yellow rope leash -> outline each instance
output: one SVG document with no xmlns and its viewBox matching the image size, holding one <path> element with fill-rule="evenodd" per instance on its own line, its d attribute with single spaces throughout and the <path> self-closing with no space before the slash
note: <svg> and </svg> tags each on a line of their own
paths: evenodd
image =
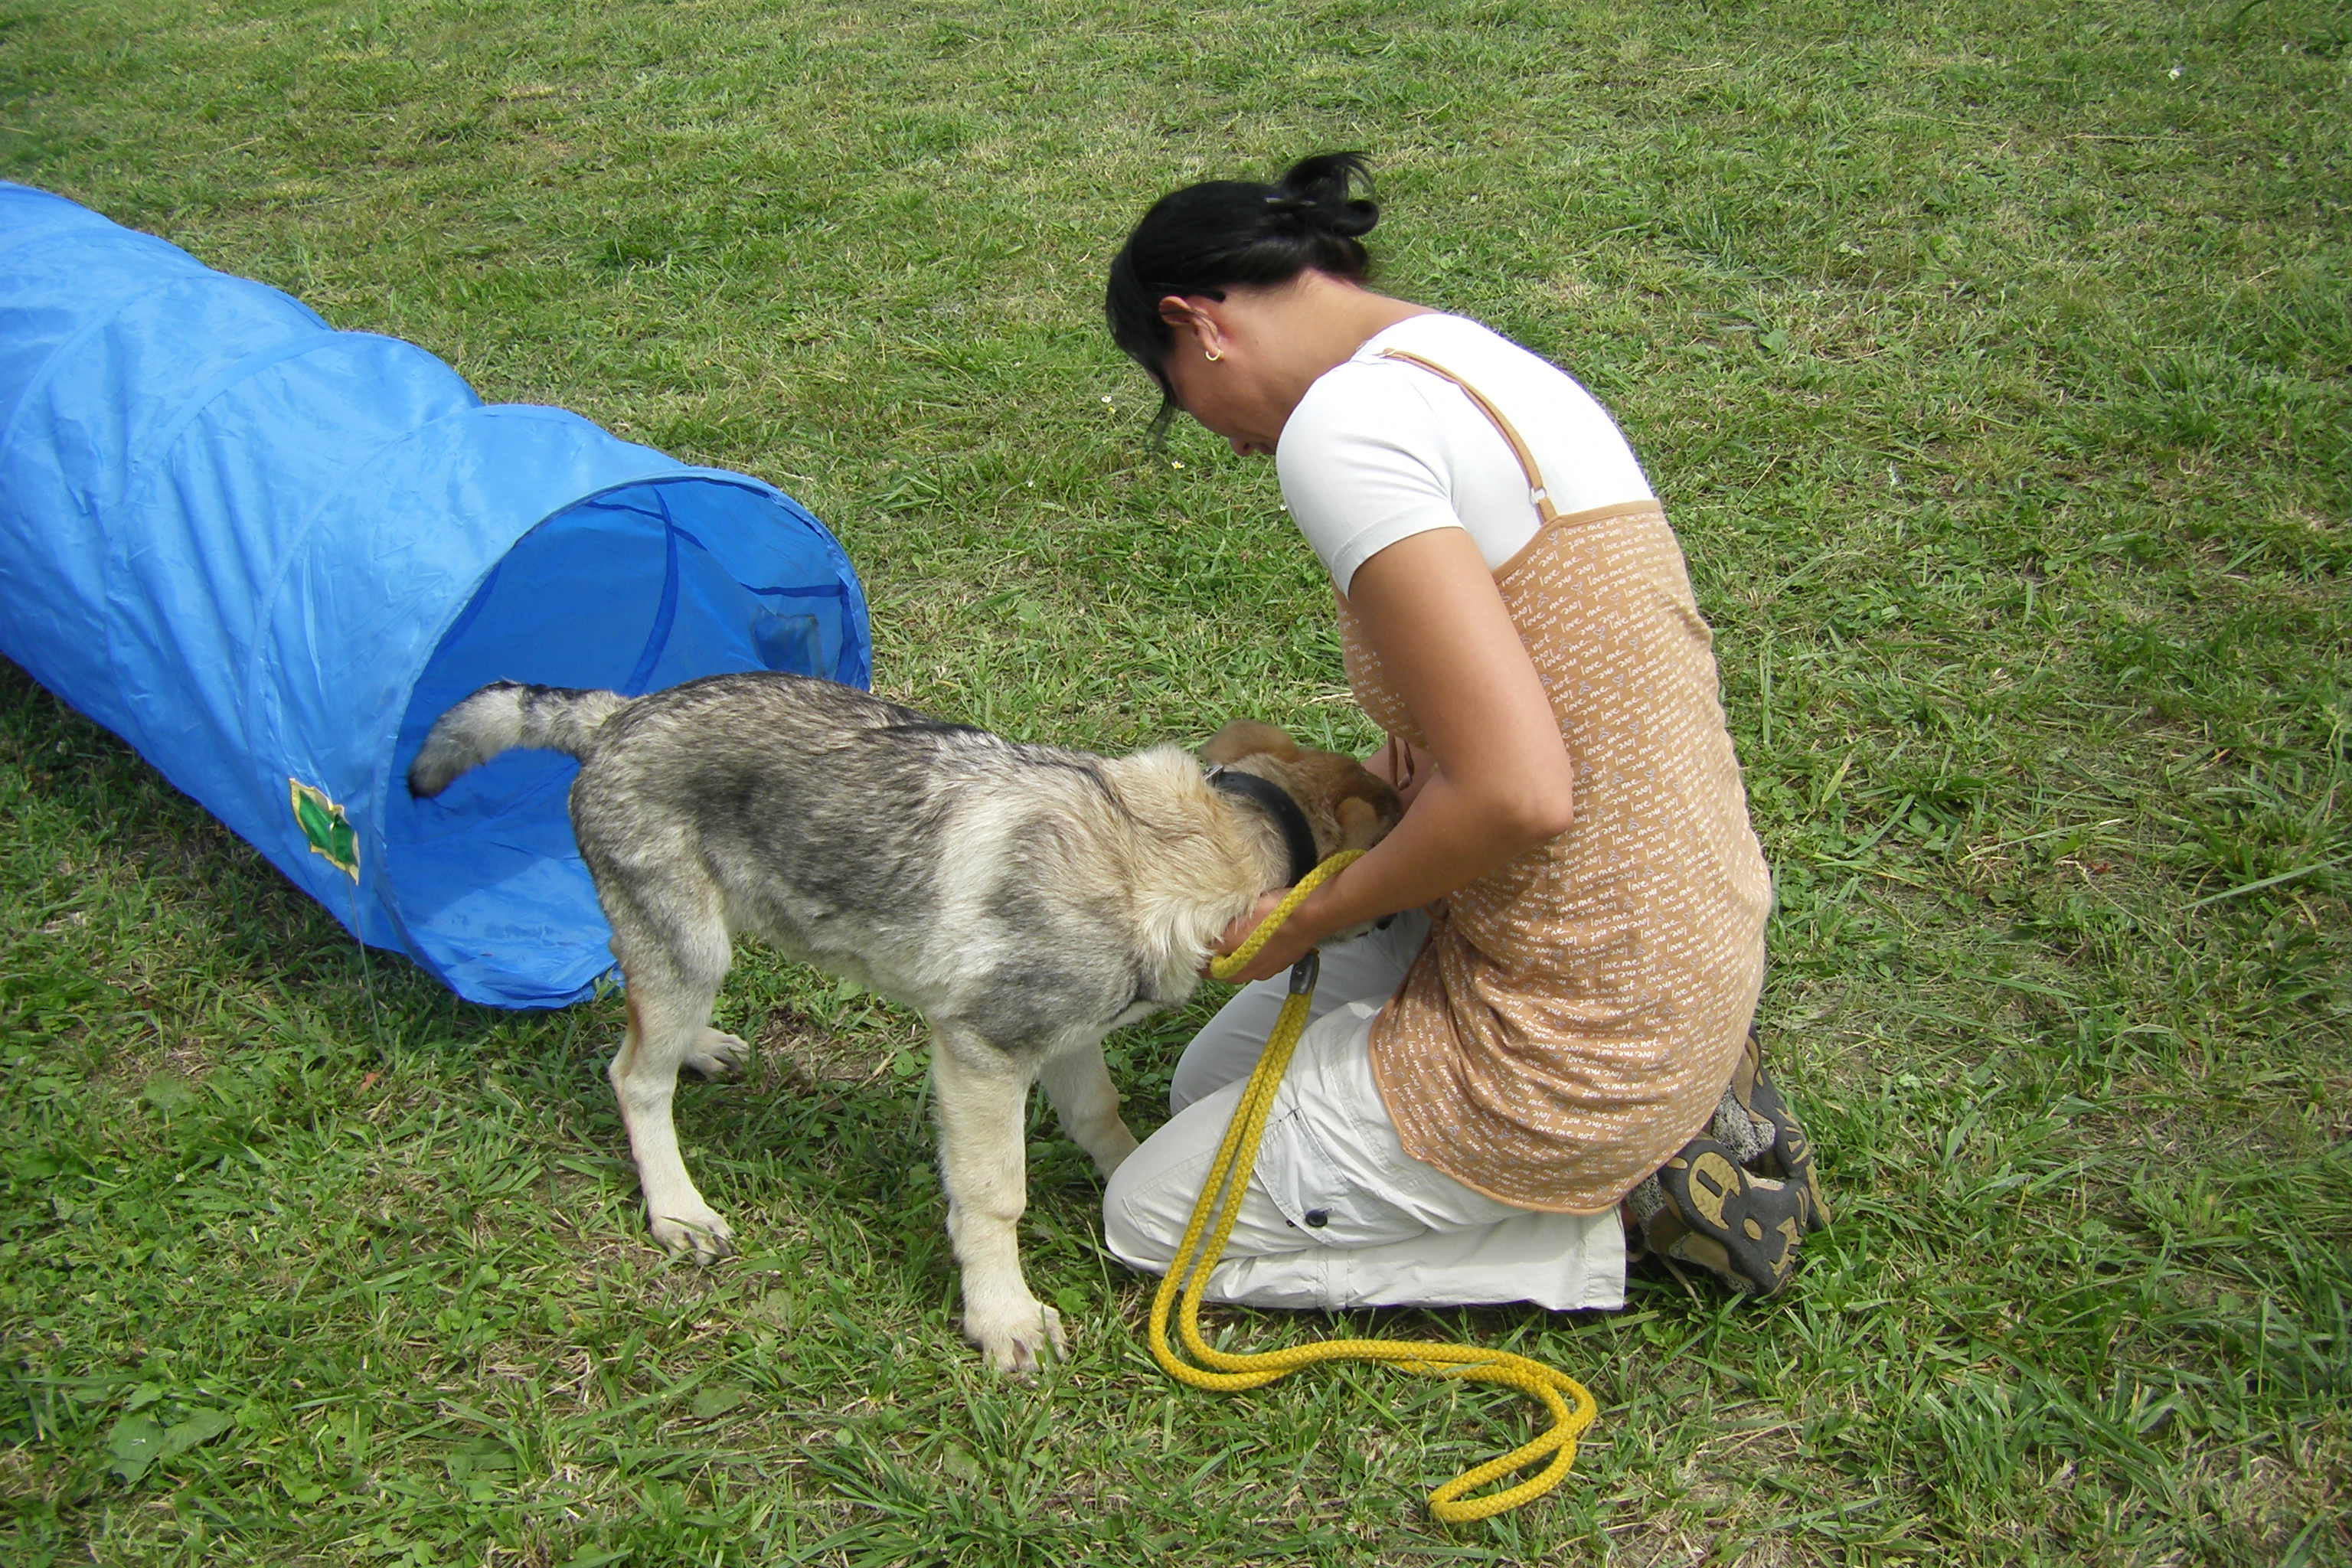
<svg viewBox="0 0 2352 1568">
<path fill-rule="evenodd" d="M 1572 1467 L 1578 1438 L 1597 1415 L 1596 1402 L 1580 1384 L 1548 1365 L 1511 1352 L 1438 1342 L 1355 1339 L 1316 1342 L 1268 1352 L 1230 1354 L 1204 1342 L 1198 1327 L 1198 1310 L 1211 1270 L 1221 1258 L 1251 1174 L 1265 1124 L 1290 1056 L 1306 1025 L 1318 970 L 1312 952 L 1293 971 L 1290 994 L 1229 1125 L 1173 1260 L 1155 1294 L 1149 1323 L 1150 1347 L 1161 1368 L 1182 1383 L 1203 1389 L 1232 1391 L 1261 1386 L 1304 1366 L 1341 1360 L 1388 1362 L 1412 1374 L 1504 1384 L 1542 1401 L 1554 1417 L 1550 1429 L 1509 1453 L 1475 1467 L 1430 1493 L 1431 1511 L 1446 1522 L 1468 1522 L 1516 1508 L 1553 1489 Z M 1222 980 L 1243 969 L 1306 897 L 1362 852 L 1342 850 L 1311 871 L 1234 952 L 1213 963 L 1212 973 Z M 1464 1501 L 1465 1495 L 1550 1456 L 1540 1472 L 1503 1489 Z M 1184 1348 L 1200 1366 L 1181 1360 L 1170 1344 L 1167 1319 L 1181 1291 L 1179 1326 Z"/>
</svg>

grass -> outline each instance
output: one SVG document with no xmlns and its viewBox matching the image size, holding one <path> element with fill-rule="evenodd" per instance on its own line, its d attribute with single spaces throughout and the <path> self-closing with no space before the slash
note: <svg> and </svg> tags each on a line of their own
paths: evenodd
<svg viewBox="0 0 2352 1568">
<path fill-rule="evenodd" d="M 1517 1405 L 1349 1371 L 1225 1401 L 1171 1389 L 1140 1350 L 1141 1289 L 1100 1254 L 1091 1175 L 1040 1125 L 1026 1245 L 1034 1279 L 1077 1324 L 1074 1360 L 1034 1390 L 992 1382 L 962 1347 L 906 1016 L 753 956 L 721 1006 L 763 1049 L 759 1083 L 691 1094 L 680 1118 L 696 1171 L 749 1244 L 725 1268 L 675 1266 L 647 1246 L 600 1061 L 619 1028 L 613 1004 L 522 1016 L 468 1008 L 341 931 L 124 749 L 13 671 L 0 672 L 1 1557 L 13 1563 L 2318 1563 L 2352 1562 L 2351 831 L 2350 20 L 2340 5 L 1666 4 L 807 4 L 0 0 L 0 175 L 47 186 L 448 359 L 489 398 L 558 403 L 681 457 L 762 474 L 829 521 L 867 580 L 883 690 L 1021 735 L 1115 749 L 1255 713 L 1349 744 L 1371 738 L 1342 691 L 1325 594 L 1271 481 L 1192 430 L 1147 447 L 1145 387 L 1095 325 L 1100 268 L 1145 199 L 1182 181 L 1360 145 L 1385 176 L 1381 260 L 1397 292 L 1477 315 L 1576 370 L 1618 411 L 1683 533 L 1780 896 L 1764 1026 L 1813 1129 L 1840 1215 L 1786 1297 L 1746 1309 L 1649 1280 L 1624 1314 L 1234 1315 L 1257 1344 L 1350 1331 L 1475 1334 L 1584 1375 L 1605 1407 L 1573 1481 L 1542 1505 L 1463 1531 L 1431 1524 L 1419 1494 L 1527 1429 Z M 1143 1121 L 1200 1007 L 1112 1042 Z"/>
</svg>

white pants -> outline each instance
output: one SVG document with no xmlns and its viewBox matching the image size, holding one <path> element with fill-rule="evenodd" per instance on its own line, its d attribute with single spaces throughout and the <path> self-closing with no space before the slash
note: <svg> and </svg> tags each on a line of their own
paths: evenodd
<svg viewBox="0 0 2352 1568">
<path fill-rule="evenodd" d="M 1203 1292 L 1208 1299 L 1262 1306 L 1326 1310 L 1389 1305 L 1445 1306 L 1529 1301 L 1552 1310 L 1615 1309 L 1624 1302 L 1624 1238 L 1618 1212 L 1582 1216 L 1523 1210 L 1481 1194 L 1404 1152 L 1373 1079 L 1367 1049 L 1370 1024 L 1427 937 L 1426 919 L 1408 913 L 1381 931 L 1325 951 L 1314 1012 L 1279 1088 L 1226 1250 Z M 1171 1116 L 1112 1175 L 1105 1197 L 1107 1245 L 1117 1258 L 1143 1272 L 1166 1273 L 1220 1142 L 1288 990 L 1282 977 L 1244 986 L 1187 1047 L 1171 1082 Z"/>
</svg>

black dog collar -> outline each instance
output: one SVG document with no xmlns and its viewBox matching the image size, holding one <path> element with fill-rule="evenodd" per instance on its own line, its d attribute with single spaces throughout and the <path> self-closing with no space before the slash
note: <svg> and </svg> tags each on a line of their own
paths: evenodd
<svg viewBox="0 0 2352 1568">
<path fill-rule="evenodd" d="M 1302 810 L 1288 793 L 1268 780 L 1220 764 L 1209 769 L 1206 781 L 1213 787 L 1249 801 L 1265 812 L 1282 835 L 1290 862 L 1287 886 L 1298 885 L 1318 862 L 1314 837 Z"/>
</svg>

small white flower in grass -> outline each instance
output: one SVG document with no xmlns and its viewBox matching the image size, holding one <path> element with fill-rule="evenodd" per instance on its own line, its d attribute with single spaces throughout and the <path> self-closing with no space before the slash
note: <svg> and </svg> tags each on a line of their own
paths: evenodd
<svg viewBox="0 0 2352 1568">
<path fill-rule="evenodd" d="M 2168 73 L 2168 79 L 2176 80 L 2181 78 L 2183 73 L 2181 68 L 2176 65 L 2170 68 Z"/>
<path fill-rule="evenodd" d="M 1181 460 L 1174 459 L 1171 459 L 1171 465 L 1172 468 L 1182 469 L 1185 466 Z"/>
</svg>

